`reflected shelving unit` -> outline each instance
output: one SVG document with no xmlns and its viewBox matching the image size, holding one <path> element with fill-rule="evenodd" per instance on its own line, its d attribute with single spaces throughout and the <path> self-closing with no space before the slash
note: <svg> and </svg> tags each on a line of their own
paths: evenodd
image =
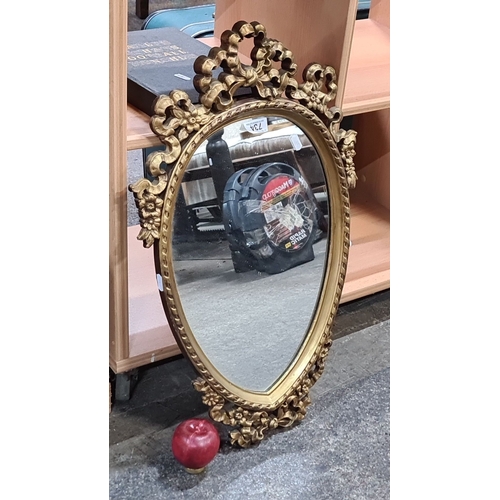
<svg viewBox="0 0 500 500">
<path fill-rule="evenodd" d="M 368 19 L 356 20 L 357 0 L 312 0 L 305 2 L 294 0 L 276 5 L 264 0 L 216 0 L 215 37 L 241 19 L 258 20 L 267 27 L 269 35 L 280 40 L 294 52 L 300 73 L 305 64 L 314 61 L 335 66 L 338 76 L 338 91 L 335 103 L 352 122 L 351 127 L 358 131 L 355 162 L 358 176 L 358 185 L 351 193 L 351 247 L 342 303 L 390 288 L 390 210 L 389 183 L 390 43 L 389 0 L 372 0 Z M 110 367 L 116 375 L 181 353 L 167 323 L 157 288 L 152 247 L 146 250 L 137 239 L 139 226 L 127 227 L 127 151 L 161 145 L 149 127 L 149 117 L 126 103 L 126 56 L 128 3 L 124 0 L 110 0 L 110 146 L 109 197 L 110 320 L 109 345 Z M 215 40 L 205 39 L 206 44 L 214 44 Z"/>
</svg>

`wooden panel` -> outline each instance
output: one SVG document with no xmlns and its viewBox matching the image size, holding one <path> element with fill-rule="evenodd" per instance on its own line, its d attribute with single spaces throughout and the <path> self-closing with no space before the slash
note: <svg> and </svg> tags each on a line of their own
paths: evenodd
<svg viewBox="0 0 500 500">
<path fill-rule="evenodd" d="M 109 145 L 109 299 L 110 342 L 109 346 L 110 356 L 115 362 L 128 357 L 128 320 L 127 275 L 127 165 L 126 142 L 126 45 L 127 3 L 122 1 L 110 0 L 109 35 L 109 55 L 112 62 L 109 67 L 110 102 L 109 107 Z"/>
<path fill-rule="evenodd" d="M 370 7 L 369 18 L 389 28 L 390 28 L 390 0 L 371 0 Z"/>
<path fill-rule="evenodd" d="M 306 65 L 312 62 L 333 66 L 338 76 L 338 87 L 337 102 L 341 102 L 345 86 L 348 59 L 357 7 L 357 0 L 337 0 L 333 2 L 329 0 L 289 0 L 285 2 L 271 2 L 267 0 L 238 1 L 232 0 L 217 0 L 215 18 L 215 36 L 219 37 L 224 30 L 231 29 L 234 24 L 241 20 L 251 22 L 256 20 L 265 26 L 269 37 L 281 41 L 294 55 L 298 66 L 297 77 L 301 80 L 302 71 Z M 254 42 L 248 41 L 244 47 L 251 47 Z M 246 54 L 251 52 L 242 50 Z"/>
<path fill-rule="evenodd" d="M 353 36 L 349 66 L 347 75 L 346 86 L 342 108 L 344 116 L 358 114 L 390 107 L 390 33 L 389 29 L 370 19 L 356 21 Z"/>
<path fill-rule="evenodd" d="M 353 242 L 350 253 L 346 283 L 342 297 L 343 301 L 358 298 L 390 287 L 390 99 L 390 43 L 389 0 L 371 0 L 369 20 L 356 20 L 343 106 L 344 116 L 354 115 L 353 128 L 358 131 L 355 160 L 358 179 L 357 187 L 351 191 L 352 230 L 351 235 Z"/>
<path fill-rule="evenodd" d="M 136 239 L 140 229 L 139 225 L 127 227 L 128 249 L 128 261 L 129 279 L 128 286 L 129 308 L 129 335 L 130 353 L 127 359 L 117 362 L 115 370 L 118 373 L 177 355 L 181 352 L 168 324 L 161 301 L 156 281 L 153 248 L 144 248 L 142 242 Z"/>
<path fill-rule="evenodd" d="M 356 149 L 357 154 L 354 159 L 358 178 L 358 182 L 356 188 L 350 192 L 353 201 L 369 200 L 374 201 L 388 209 L 390 208 L 390 109 L 386 109 L 354 116 L 353 129 L 358 131 Z"/>
<path fill-rule="evenodd" d="M 139 225 L 128 227 L 129 273 L 129 308 L 130 356 L 135 356 L 147 352 L 151 352 L 153 356 L 155 350 L 171 345 L 176 345 L 173 337 L 165 315 L 158 290 L 154 260 L 153 247 L 144 248 L 142 241 L 136 239 L 140 229 Z"/>
<path fill-rule="evenodd" d="M 161 142 L 155 134 L 151 130 L 149 124 L 150 117 L 145 113 L 128 104 L 126 118 L 127 128 L 127 150 L 132 150 L 146 148 L 161 145 Z"/>
<path fill-rule="evenodd" d="M 351 240 L 352 244 L 350 248 L 346 279 L 340 303 L 344 303 L 385 289 L 390 288 L 390 217 L 389 210 L 374 203 L 367 202 L 357 203 L 353 201 L 351 205 Z"/>
<path fill-rule="evenodd" d="M 130 351 L 128 357 L 117 362 L 114 369 L 117 373 L 180 354 L 180 351 L 166 319 L 157 285 L 153 252 L 153 248 L 144 248 L 142 242 L 136 239 L 141 227 L 136 225 L 127 228 L 128 263 L 129 337 Z"/>
<path fill-rule="evenodd" d="M 148 365 L 148 364 L 177 356 L 182 353 L 176 345 L 174 346 L 156 350 L 151 353 L 146 352 L 142 354 L 128 358 L 117 363 L 109 363 L 115 373 L 122 373 L 132 369 Z"/>
<path fill-rule="evenodd" d="M 362 200 L 372 200 L 380 204 L 390 210 L 390 152 L 378 158 L 362 170 L 358 172 L 359 179 L 356 193 L 352 197 L 353 201 Z"/>
</svg>

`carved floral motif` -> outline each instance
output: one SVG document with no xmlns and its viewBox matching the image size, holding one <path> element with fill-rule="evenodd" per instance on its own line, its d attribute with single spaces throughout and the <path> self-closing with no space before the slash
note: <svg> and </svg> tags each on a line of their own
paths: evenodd
<svg viewBox="0 0 500 500">
<path fill-rule="evenodd" d="M 278 427 L 289 427 L 294 423 L 302 420 L 306 414 L 306 408 L 311 402 L 308 394 L 313 382 L 307 377 L 297 389 L 296 393 L 291 395 L 275 412 L 271 412 L 259 410 L 255 411 L 234 405 L 227 409 L 228 403 L 223 397 L 212 389 L 205 379 L 199 378 L 192 382 L 196 390 L 203 393 L 202 400 L 209 408 L 210 417 L 215 421 L 234 428 L 230 433 L 231 443 L 245 448 L 256 443 L 264 438 L 265 433 Z"/>
<path fill-rule="evenodd" d="M 334 132 L 334 137 L 338 145 L 346 171 L 349 187 L 353 188 L 356 186 L 356 182 L 358 178 L 355 171 L 355 167 L 353 159 L 356 153 L 355 148 L 357 132 L 353 130 L 346 131 L 341 128 L 338 132 Z"/>
</svg>

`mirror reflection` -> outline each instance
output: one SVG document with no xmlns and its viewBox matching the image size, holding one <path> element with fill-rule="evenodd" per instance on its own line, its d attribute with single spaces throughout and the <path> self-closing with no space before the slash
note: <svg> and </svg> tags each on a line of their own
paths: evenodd
<svg viewBox="0 0 500 500">
<path fill-rule="evenodd" d="M 298 352 L 308 331 L 322 285 L 328 241 L 328 199 L 324 174 L 318 154 L 304 132 L 290 121 L 281 117 L 264 116 L 236 122 L 214 133 L 200 145 L 185 171 L 175 209 L 172 242 L 173 267 L 179 296 L 186 319 L 199 345 L 216 370 L 234 384 L 244 389 L 259 392 L 268 390 L 284 373 Z"/>
</svg>

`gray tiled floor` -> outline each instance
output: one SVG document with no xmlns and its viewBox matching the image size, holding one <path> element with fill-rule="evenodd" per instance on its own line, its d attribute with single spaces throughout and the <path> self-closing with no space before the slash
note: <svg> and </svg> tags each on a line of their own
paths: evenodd
<svg viewBox="0 0 500 500">
<path fill-rule="evenodd" d="M 144 370 L 130 401 L 116 403 L 110 416 L 110 498 L 118 500 L 136 499 L 222 499 L 259 498 L 280 499 L 294 497 L 319 500 L 360 498 L 379 500 L 389 498 L 389 444 L 390 320 L 388 316 L 389 291 L 341 306 L 335 328 L 337 335 L 323 375 L 311 391 L 312 402 L 307 416 L 300 425 L 270 435 L 255 448 L 245 450 L 232 448 L 226 441 L 224 428 L 219 427 L 223 440 L 220 452 L 203 475 L 195 476 L 187 474 L 172 456 L 170 445 L 171 436 L 178 422 L 190 417 L 207 415 L 200 397 L 190 384 L 195 374 L 185 359 L 179 358 Z"/>
</svg>

